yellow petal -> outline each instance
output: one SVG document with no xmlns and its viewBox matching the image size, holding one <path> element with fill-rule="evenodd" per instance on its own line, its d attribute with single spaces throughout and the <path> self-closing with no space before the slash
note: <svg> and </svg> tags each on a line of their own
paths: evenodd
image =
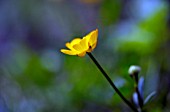
<svg viewBox="0 0 170 112">
<path fill-rule="evenodd" d="M 92 50 L 96 47 L 97 43 L 97 42 L 92 45 Z"/>
<path fill-rule="evenodd" d="M 98 29 L 97 29 L 93 31 L 92 31 L 88 38 L 89 38 L 89 43 L 91 46 L 97 42 L 98 33 Z"/>
<path fill-rule="evenodd" d="M 82 52 L 84 51 L 84 48 L 80 45 L 82 44 L 77 44 L 72 47 L 77 51 Z"/>
<path fill-rule="evenodd" d="M 83 53 L 79 53 L 78 56 L 81 57 L 85 56 L 86 52 L 81 52 Z"/>
<path fill-rule="evenodd" d="M 88 50 L 89 46 L 88 48 L 88 43 L 86 38 L 83 38 L 80 42 L 80 44 L 83 49 L 84 50 Z"/>
<path fill-rule="evenodd" d="M 69 43 L 68 41 L 65 45 L 66 47 L 73 51 L 75 50 L 73 47 L 73 45 L 77 44 L 82 40 L 80 38 L 76 38 L 74 39 Z"/>
<path fill-rule="evenodd" d="M 78 52 L 69 50 L 63 49 L 60 50 L 60 51 L 65 54 L 72 55 L 78 55 Z"/>
<path fill-rule="evenodd" d="M 76 38 L 74 39 L 70 42 L 71 46 L 72 46 L 79 43 L 82 39 L 80 38 Z"/>
<path fill-rule="evenodd" d="M 73 48 L 69 42 L 64 45 L 71 50 L 73 50 Z"/>
<path fill-rule="evenodd" d="M 95 48 L 97 44 L 98 30 L 97 28 L 96 30 L 95 30 L 90 33 L 85 37 L 83 38 L 86 38 L 88 43 L 89 49 L 88 48 L 87 52 L 90 52 Z"/>
<path fill-rule="evenodd" d="M 88 52 L 92 52 L 95 47 L 96 47 L 97 43 L 93 44 L 92 47 L 91 45 L 87 51 Z"/>
</svg>

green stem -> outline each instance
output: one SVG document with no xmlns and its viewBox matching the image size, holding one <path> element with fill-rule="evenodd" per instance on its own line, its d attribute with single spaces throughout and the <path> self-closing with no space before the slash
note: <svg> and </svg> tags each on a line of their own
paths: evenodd
<svg viewBox="0 0 170 112">
<path fill-rule="evenodd" d="M 91 53 L 87 53 L 92 60 L 96 65 L 98 68 L 102 73 L 109 83 L 117 93 L 122 99 L 134 112 L 138 112 L 138 110 L 127 100 L 117 88 L 110 78 L 100 65 L 97 61 L 93 56 Z"/>
</svg>

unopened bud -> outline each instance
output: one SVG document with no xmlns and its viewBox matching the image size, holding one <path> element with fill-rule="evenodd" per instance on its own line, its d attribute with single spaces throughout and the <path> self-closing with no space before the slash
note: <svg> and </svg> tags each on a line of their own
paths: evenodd
<svg viewBox="0 0 170 112">
<path fill-rule="evenodd" d="M 131 65 L 128 71 L 129 75 L 131 75 L 138 74 L 141 70 L 141 68 L 140 67 L 135 65 Z"/>
</svg>

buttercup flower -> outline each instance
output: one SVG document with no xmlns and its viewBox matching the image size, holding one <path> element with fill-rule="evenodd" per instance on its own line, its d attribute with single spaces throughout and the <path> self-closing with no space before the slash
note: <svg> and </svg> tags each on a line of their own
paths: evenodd
<svg viewBox="0 0 170 112">
<path fill-rule="evenodd" d="M 76 38 L 71 41 L 72 42 L 68 42 L 67 41 L 66 46 L 68 49 L 61 49 L 61 52 L 65 54 L 72 55 L 76 55 L 81 57 L 86 56 L 84 55 L 88 52 L 92 52 L 94 48 L 95 48 L 97 44 L 98 30 L 97 28 L 96 30 L 94 30 L 81 39 L 82 38 Z"/>
<path fill-rule="evenodd" d="M 106 79 L 115 91 L 122 99 L 134 112 L 138 112 L 138 110 L 131 104 L 132 103 L 128 101 L 122 94 L 115 85 L 111 79 L 100 65 L 98 62 L 90 52 L 92 52 L 95 47 L 96 47 L 97 43 L 98 33 L 98 29 L 94 30 L 85 36 L 81 39 L 82 38 L 76 38 L 74 39 L 70 42 L 68 42 L 65 44 L 68 49 L 61 49 L 61 52 L 65 54 L 72 55 L 76 55 L 82 57 L 86 55 L 86 52 L 91 59 L 96 65 Z M 129 71 L 131 72 L 135 71 L 133 69 Z M 135 97 L 136 99 L 136 96 Z"/>
</svg>

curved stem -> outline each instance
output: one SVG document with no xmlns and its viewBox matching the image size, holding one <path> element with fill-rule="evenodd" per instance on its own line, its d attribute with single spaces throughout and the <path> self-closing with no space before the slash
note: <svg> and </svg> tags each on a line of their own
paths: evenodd
<svg viewBox="0 0 170 112">
<path fill-rule="evenodd" d="M 134 112 L 138 112 L 138 110 L 127 100 L 117 88 L 110 78 L 100 65 L 97 61 L 93 56 L 91 53 L 87 53 L 92 60 L 96 65 L 98 68 L 102 73 L 109 83 L 117 93 L 122 99 Z"/>
</svg>

